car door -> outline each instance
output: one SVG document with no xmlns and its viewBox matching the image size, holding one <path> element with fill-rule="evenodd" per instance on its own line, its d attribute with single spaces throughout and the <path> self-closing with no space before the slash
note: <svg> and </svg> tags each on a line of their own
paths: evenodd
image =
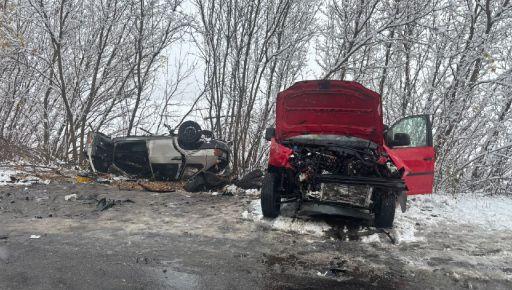
<svg viewBox="0 0 512 290">
<path fill-rule="evenodd" d="M 399 167 L 403 167 L 405 171 L 404 180 L 408 189 L 407 195 L 420 194 L 427 194 L 432 193 L 433 188 L 434 176 L 435 152 L 433 146 L 431 121 L 429 115 L 414 115 L 399 120 L 387 131 L 386 138 L 386 150 L 395 164 Z M 403 140 L 405 133 L 409 136 L 408 142 Z M 401 139 L 399 137 L 403 138 L 397 142 L 393 142 L 395 138 Z"/>
</svg>

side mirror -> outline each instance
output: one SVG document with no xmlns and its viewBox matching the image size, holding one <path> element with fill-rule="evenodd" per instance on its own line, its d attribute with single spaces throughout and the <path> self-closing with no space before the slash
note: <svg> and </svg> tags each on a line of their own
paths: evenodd
<svg viewBox="0 0 512 290">
<path fill-rule="evenodd" d="M 406 146 L 410 145 L 410 138 L 409 134 L 403 133 L 395 133 L 393 139 L 392 146 Z"/>
<path fill-rule="evenodd" d="M 271 141 L 272 138 L 275 137 L 275 128 L 271 127 L 272 128 L 267 128 L 265 132 L 265 137 L 264 135 L 265 140 L 270 141 Z"/>
</svg>

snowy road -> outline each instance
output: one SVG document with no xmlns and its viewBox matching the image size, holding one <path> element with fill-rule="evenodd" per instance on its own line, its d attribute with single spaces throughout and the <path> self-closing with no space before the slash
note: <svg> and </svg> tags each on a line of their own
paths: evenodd
<svg viewBox="0 0 512 290">
<path fill-rule="evenodd" d="M 391 235 L 398 240 L 394 245 L 384 233 L 377 233 L 358 221 L 329 218 L 297 217 L 285 209 L 284 216 L 274 220 L 262 219 L 256 194 L 232 196 L 208 193 L 153 193 L 137 191 L 124 191 L 108 185 L 38 184 L 29 186 L 0 186 L 0 289 L 169 289 L 270 289 L 305 288 L 452 289 L 457 288 L 490 289 L 512 289 L 512 256 L 511 199 L 467 196 L 459 200 L 438 195 L 417 197 L 409 202 L 409 210 L 405 214 L 397 213 L 396 231 Z M 97 212 L 95 200 L 103 197 L 125 201 L 105 211 Z M 64 199 L 69 194 L 76 194 L 78 198 Z"/>
</svg>

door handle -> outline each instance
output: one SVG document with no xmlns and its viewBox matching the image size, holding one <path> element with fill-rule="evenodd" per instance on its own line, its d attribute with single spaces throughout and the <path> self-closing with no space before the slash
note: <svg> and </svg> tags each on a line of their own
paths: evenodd
<svg viewBox="0 0 512 290">
<path fill-rule="evenodd" d="M 422 159 L 425 161 L 431 161 L 435 158 L 431 157 L 427 157 Z"/>
</svg>

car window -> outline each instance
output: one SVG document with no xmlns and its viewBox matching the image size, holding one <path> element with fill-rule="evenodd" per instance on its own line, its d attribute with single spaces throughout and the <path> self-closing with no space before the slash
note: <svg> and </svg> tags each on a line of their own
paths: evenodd
<svg viewBox="0 0 512 290">
<path fill-rule="evenodd" d="M 410 145 L 407 147 L 416 147 L 427 146 L 427 119 L 423 116 L 418 116 L 414 117 L 409 117 L 402 120 L 395 124 L 392 129 L 392 134 L 400 133 L 404 133 L 409 135 L 410 139 Z"/>
</svg>

